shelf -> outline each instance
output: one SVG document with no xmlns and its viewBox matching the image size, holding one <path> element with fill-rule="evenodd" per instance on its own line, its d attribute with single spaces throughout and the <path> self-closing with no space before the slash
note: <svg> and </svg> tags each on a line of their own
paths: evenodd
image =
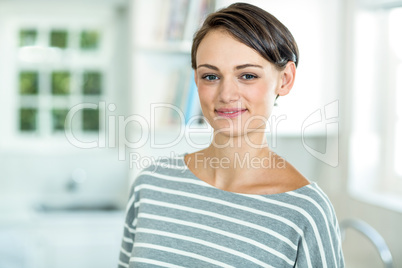
<svg viewBox="0 0 402 268">
<path fill-rule="evenodd" d="M 134 50 L 138 52 L 142 52 L 163 53 L 179 53 L 190 54 L 191 52 L 191 41 L 183 41 L 179 42 L 170 42 L 172 43 L 166 42 L 157 43 L 143 44 L 138 44 L 134 46 Z"/>
</svg>

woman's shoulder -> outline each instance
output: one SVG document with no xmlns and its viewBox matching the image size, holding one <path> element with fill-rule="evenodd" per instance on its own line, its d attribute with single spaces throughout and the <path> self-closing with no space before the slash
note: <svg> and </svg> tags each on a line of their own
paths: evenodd
<svg viewBox="0 0 402 268">
<path fill-rule="evenodd" d="M 146 163 L 141 168 L 136 177 L 135 181 L 141 181 L 141 178 L 147 177 L 164 176 L 164 175 L 171 176 L 181 176 L 186 169 L 186 165 L 184 164 L 183 155 L 173 155 L 169 156 L 163 156 L 154 158 Z"/>
<path fill-rule="evenodd" d="M 308 225 L 310 225 L 312 221 L 319 225 L 323 223 L 323 226 L 331 226 L 336 227 L 337 223 L 336 214 L 333 206 L 329 198 L 326 193 L 322 190 L 316 182 L 312 182 L 300 188 L 286 193 L 287 198 L 287 202 L 292 206 L 296 208 L 300 215 L 302 215 Z"/>
<path fill-rule="evenodd" d="M 308 201 L 305 205 L 312 205 L 331 208 L 329 207 L 333 207 L 330 200 L 326 194 L 320 187 L 317 182 L 313 181 L 312 181 L 307 184 L 297 189 L 287 192 L 287 194 L 295 198 Z M 304 204 L 299 204 L 302 205 Z"/>
</svg>

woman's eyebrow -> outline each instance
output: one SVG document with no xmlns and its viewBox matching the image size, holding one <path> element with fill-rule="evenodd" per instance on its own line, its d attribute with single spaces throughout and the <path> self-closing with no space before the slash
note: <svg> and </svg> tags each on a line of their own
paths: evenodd
<svg viewBox="0 0 402 268">
<path fill-rule="evenodd" d="M 262 70 L 263 66 L 255 64 L 241 64 L 243 65 L 239 65 L 234 68 L 237 70 L 243 69 L 249 67 L 261 68 Z M 197 69 L 201 67 L 203 67 L 218 71 L 219 71 L 219 68 L 215 66 L 208 64 L 202 64 L 197 66 Z"/>
<path fill-rule="evenodd" d="M 235 69 L 238 70 L 243 69 L 249 67 L 264 68 L 260 65 L 252 64 L 244 64 L 242 65 L 236 66 Z"/>
<path fill-rule="evenodd" d="M 208 64 L 200 64 L 202 65 L 198 65 L 197 68 L 197 69 L 201 67 L 203 67 L 218 71 L 220 71 L 218 70 L 220 69 L 215 66 Z"/>
</svg>

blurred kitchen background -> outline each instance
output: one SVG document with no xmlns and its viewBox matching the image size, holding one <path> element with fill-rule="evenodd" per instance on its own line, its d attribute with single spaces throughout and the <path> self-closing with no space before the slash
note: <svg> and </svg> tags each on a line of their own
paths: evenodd
<svg viewBox="0 0 402 268">
<path fill-rule="evenodd" d="M 210 138 L 210 130 L 199 117 L 199 106 L 190 67 L 191 36 L 207 14 L 235 1 L 222 0 L 0 0 L 0 268 L 116 267 L 123 227 L 124 209 L 130 184 L 139 170 L 160 157 L 194 151 L 207 146 Z M 343 228 L 344 240 L 343 244 L 347 267 L 393 267 L 402 267 L 402 62 L 402 0 L 282 0 L 249 1 L 271 12 L 289 28 L 299 45 L 300 59 L 295 86 L 290 95 L 280 98 L 270 123 L 268 140 L 272 148 L 291 162 L 309 179 L 318 182 L 331 199 Z"/>
</svg>

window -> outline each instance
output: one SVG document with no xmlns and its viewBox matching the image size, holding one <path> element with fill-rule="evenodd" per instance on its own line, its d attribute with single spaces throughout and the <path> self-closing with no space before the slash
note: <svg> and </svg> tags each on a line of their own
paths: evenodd
<svg viewBox="0 0 402 268">
<path fill-rule="evenodd" d="M 127 91 L 127 79 L 124 72 L 127 68 L 126 45 L 126 14 L 122 2 L 95 3 L 88 1 L 73 3 L 62 1 L 40 5 L 35 1 L 27 3 L 7 1 L 1 4 L 0 14 L 0 79 L 2 87 L 0 91 L 0 111 L 2 115 L 0 137 L 0 150 L 21 151 L 22 150 L 52 152 L 57 148 L 68 150 L 75 148 L 66 137 L 66 130 L 74 134 L 77 140 L 84 142 L 92 142 L 107 134 L 107 104 L 125 104 L 128 99 L 119 94 L 122 90 Z M 115 113 L 125 112 L 123 105 Z M 71 118 L 71 110 L 75 111 L 71 121 L 66 119 Z"/>
<path fill-rule="evenodd" d="M 65 131 L 65 119 L 71 107 L 80 103 L 88 102 L 97 104 L 102 98 L 104 91 L 104 77 L 103 66 L 97 64 L 93 53 L 98 51 L 102 46 L 102 34 L 100 30 L 82 27 L 71 31 L 67 24 L 65 28 L 59 26 L 57 29 L 47 29 L 41 26 L 31 25 L 27 28 L 21 27 L 18 34 L 19 54 L 18 82 L 19 104 L 19 133 L 33 133 L 42 136 L 53 135 Z M 89 109 L 82 109 L 75 118 L 78 122 L 74 125 L 79 127 L 80 132 L 99 132 L 100 128 L 99 119 L 99 110 Z M 34 60 L 35 64 L 30 64 L 31 59 L 37 57 L 38 47 L 41 47 L 40 52 L 45 56 Z"/>
<path fill-rule="evenodd" d="M 394 60 L 392 68 L 394 77 L 391 78 L 394 80 L 393 86 L 394 94 L 394 98 L 390 99 L 393 103 L 393 109 L 394 125 L 395 127 L 393 131 L 394 137 L 393 136 L 394 151 L 393 156 L 394 154 L 393 169 L 399 180 L 402 180 L 402 37 L 401 33 L 402 29 L 402 8 L 396 8 L 391 10 L 389 16 L 389 38 L 391 58 Z"/>
<path fill-rule="evenodd" d="M 402 8 L 394 8 L 390 9 L 374 9 L 362 10 L 357 13 L 355 33 L 355 44 L 354 53 L 355 57 L 354 76 L 353 116 L 350 160 L 350 190 L 352 195 L 365 201 L 402 211 L 402 64 L 402 38 L 400 34 L 402 30 Z"/>
</svg>

